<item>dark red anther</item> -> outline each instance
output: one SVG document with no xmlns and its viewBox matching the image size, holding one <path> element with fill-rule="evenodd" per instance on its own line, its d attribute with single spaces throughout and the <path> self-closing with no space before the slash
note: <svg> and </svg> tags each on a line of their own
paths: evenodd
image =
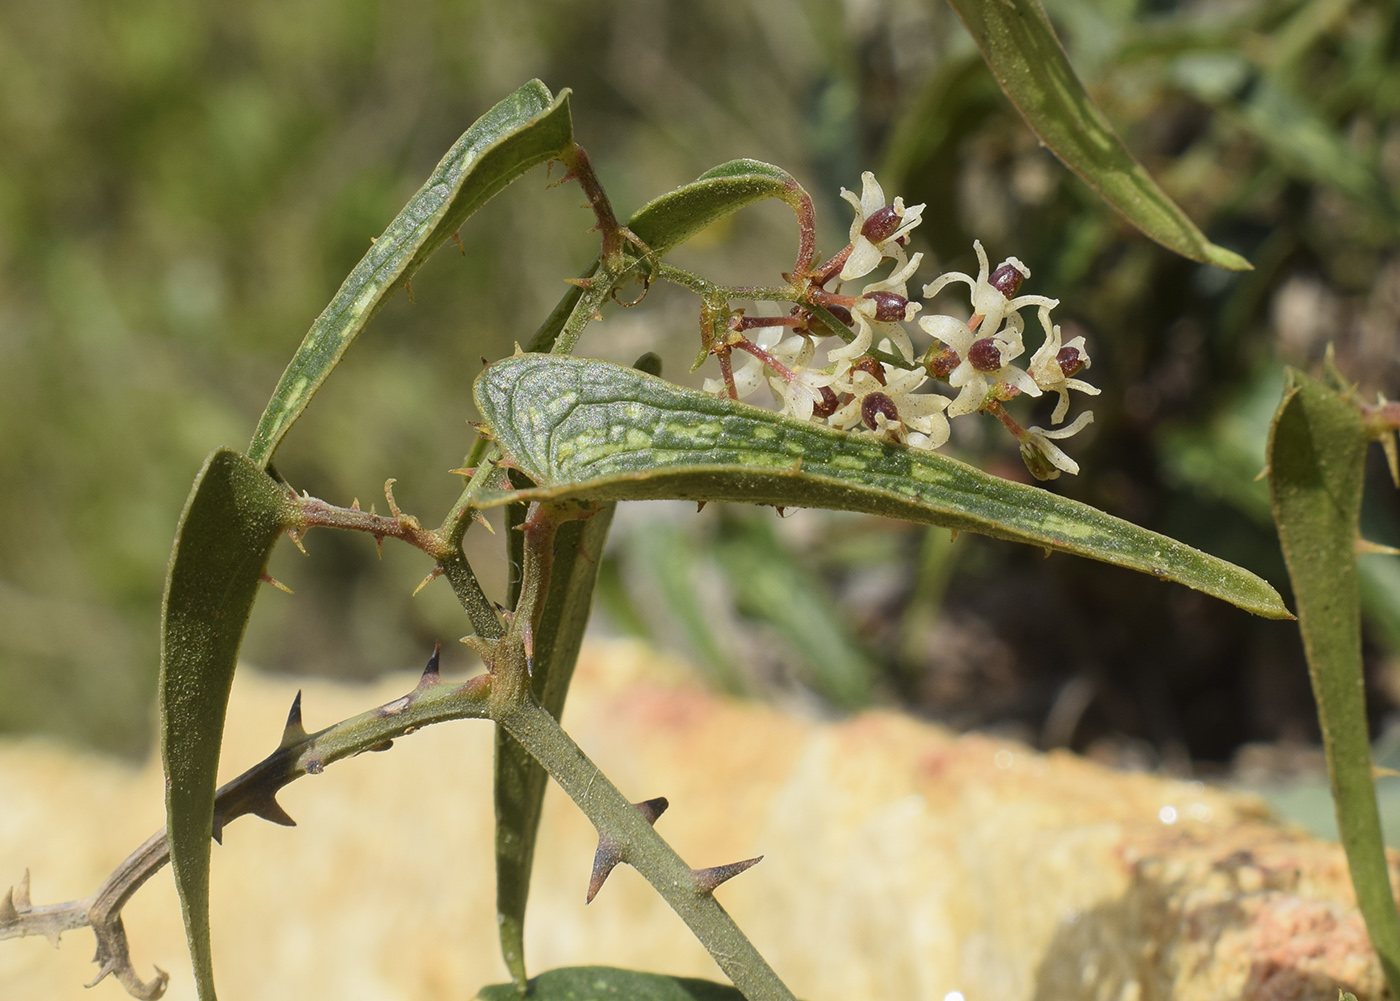
<svg viewBox="0 0 1400 1001">
<path fill-rule="evenodd" d="M 827 418 L 836 412 L 840 405 L 837 395 L 828 387 L 823 386 L 816 390 L 818 398 L 813 407 L 813 416 L 820 418 Z"/>
<path fill-rule="evenodd" d="M 1072 377 L 1084 368 L 1086 361 L 1078 349 L 1072 346 L 1065 346 L 1057 353 L 1056 360 L 1063 374 L 1067 378 Z"/>
<path fill-rule="evenodd" d="M 853 369 L 865 372 L 877 380 L 882 386 L 888 384 L 882 364 L 877 360 L 869 356 L 862 356 L 851 365 Z"/>
<path fill-rule="evenodd" d="M 1003 263 L 997 267 L 990 277 L 989 282 L 992 286 L 1002 293 L 1005 298 L 1009 300 L 1015 296 L 1025 277 L 1022 271 L 1014 265 L 1009 263 Z"/>
<path fill-rule="evenodd" d="M 864 298 L 873 301 L 876 307 L 875 312 L 875 320 L 883 322 L 904 321 L 908 302 L 907 298 L 894 292 L 884 291 L 877 291 L 865 294 Z"/>
<path fill-rule="evenodd" d="M 866 218 L 860 232 L 873 243 L 880 243 L 887 240 L 899 229 L 902 217 L 896 211 L 892 205 L 886 205 Z"/>
<path fill-rule="evenodd" d="M 1003 365 L 1001 351 L 992 338 L 983 338 L 973 342 L 969 349 L 968 359 L 976 370 L 984 372 L 991 372 L 1000 369 Z"/>
<path fill-rule="evenodd" d="M 844 324 L 848 326 L 853 325 L 854 320 L 850 310 L 843 306 L 837 305 L 831 305 L 827 307 L 834 316 Z"/>
<path fill-rule="evenodd" d="M 866 426 L 872 430 L 878 430 L 877 414 L 883 414 L 889 422 L 899 422 L 899 417 L 897 408 L 889 396 L 878 392 L 873 392 L 865 395 L 862 401 L 862 418 Z"/>
</svg>

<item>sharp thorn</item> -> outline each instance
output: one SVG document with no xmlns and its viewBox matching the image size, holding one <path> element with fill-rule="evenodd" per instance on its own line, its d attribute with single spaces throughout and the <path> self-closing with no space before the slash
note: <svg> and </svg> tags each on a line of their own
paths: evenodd
<svg viewBox="0 0 1400 1001">
<path fill-rule="evenodd" d="M 785 506 L 775 506 L 775 509 L 779 518 L 785 517 Z"/>
<path fill-rule="evenodd" d="M 416 304 L 416 300 L 413 293 L 411 283 L 411 279 L 404 281 L 404 287 L 411 303 Z"/>
<path fill-rule="evenodd" d="M 303 725 L 301 701 L 302 697 L 302 691 L 298 690 L 289 711 L 284 730 L 279 746 L 279 750 L 287 748 L 305 740 L 308 735 Z"/>
<path fill-rule="evenodd" d="M 466 257 L 466 252 L 458 231 L 454 231 L 452 234 L 452 238 L 462 256 Z"/>
<path fill-rule="evenodd" d="M 294 590 L 265 572 L 259 577 L 262 583 L 268 584 L 281 591 L 288 594 L 294 594 Z"/>
<path fill-rule="evenodd" d="M 299 551 L 304 555 L 309 555 L 302 542 L 302 533 L 290 527 L 287 531 L 288 536 Z"/>
<path fill-rule="evenodd" d="M 19 922 L 19 915 L 13 901 L 13 887 L 6 892 L 4 897 L 0 899 L 0 927 Z"/>
<path fill-rule="evenodd" d="M 20 880 L 13 890 L 13 903 L 16 908 L 29 909 L 32 905 L 30 891 L 30 870 L 26 868 Z"/>
<path fill-rule="evenodd" d="M 950 529 L 950 543 L 956 542 L 959 534 L 959 529 Z"/>
<path fill-rule="evenodd" d="M 354 511 L 361 511 L 360 504 L 358 497 L 355 497 L 352 502 L 351 508 L 350 509 Z"/>
<path fill-rule="evenodd" d="M 1265 465 L 1253 479 L 1253 482 L 1259 482 L 1266 479 L 1270 475 L 1271 469 L 1271 465 Z"/>
<path fill-rule="evenodd" d="M 666 810 L 669 806 L 669 802 L 666 797 L 658 797 L 647 800 L 632 805 L 647 819 L 648 823 L 654 826 L 655 822 Z"/>
<path fill-rule="evenodd" d="M 1372 542 L 1363 538 L 1358 538 L 1356 545 L 1356 552 L 1358 555 L 1375 554 L 1400 555 L 1400 548 L 1378 543 Z"/>
<path fill-rule="evenodd" d="M 376 544 L 378 557 L 382 560 L 383 543 L 385 536 L 377 533 L 374 536 Z"/>
<path fill-rule="evenodd" d="M 430 656 L 420 678 L 419 687 L 436 683 L 440 678 L 440 660 L 441 644 L 436 642 L 434 651 Z"/>
<path fill-rule="evenodd" d="M 490 534 L 494 535 L 496 534 L 494 529 L 484 515 L 479 509 L 472 509 L 471 514 L 473 521 L 485 528 Z"/>
<path fill-rule="evenodd" d="M 414 597 L 425 587 L 444 573 L 442 566 L 435 566 L 417 586 L 412 593 Z"/>
<path fill-rule="evenodd" d="M 697 502 L 697 507 L 696 512 L 697 514 L 703 511 L 708 502 L 703 500 Z"/>
<path fill-rule="evenodd" d="M 709 895 L 720 885 L 750 868 L 762 860 L 763 856 L 759 856 L 742 861 L 700 870 L 692 870 L 692 875 L 695 881 L 697 889 L 704 894 Z"/>
<path fill-rule="evenodd" d="M 269 794 L 265 799 L 255 802 L 251 808 L 251 812 L 265 820 L 280 826 L 295 827 L 297 823 L 286 812 L 276 800 L 274 795 Z"/>
<path fill-rule="evenodd" d="M 614 868 L 622 861 L 620 853 L 614 843 L 605 837 L 600 837 L 596 852 L 585 901 L 586 905 L 591 903 Z"/>
<path fill-rule="evenodd" d="M 449 474 L 461 475 L 469 478 L 475 475 L 478 467 L 462 467 L 454 469 L 448 471 Z"/>
<path fill-rule="evenodd" d="M 402 513 L 395 501 L 393 494 L 392 487 L 396 482 L 396 478 L 390 478 L 385 481 L 384 490 L 387 502 L 392 516 L 396 518 L 401 517 Z"/>
</svg>

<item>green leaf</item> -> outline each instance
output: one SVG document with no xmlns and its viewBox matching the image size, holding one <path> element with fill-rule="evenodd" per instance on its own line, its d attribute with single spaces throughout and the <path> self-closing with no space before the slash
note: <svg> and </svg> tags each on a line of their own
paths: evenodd
<svg viewBox="0 0 1400 1001">
<path fill-rule="evenodd" d="M 549 971 L 529 981 L 529 997 L 537 1001 L 744 1001 L 744 995 L 734 987 L 696 978 L 680 977 L 608 967 L 596 966 L 561 968 Z M 516 984 L 501 984 L 483 987 L 477 996 L 478 1001 L 519 1001 L 520 995 Z"/>
<path fill-rule="evenodd" d="M 554 565 L 534 641 L 533 692 L 539 704 L 558 720 L 562 713 L 590 611 L 601 558 L 616 505 L 604 503 L 590 518 L 563 523 L 556 534 Z M 525 981 L 523 930 L 536 836 L 547 779 L 546 771 L 514 739 L 498 726 L 496 734 L 495 779 L 497 903 L 500 940 L 506 965 L 521 986 Z M 511 530 L 511 536 L 523 536 L 522 532 Z"/>
<path fill-rule="evenodd" d="M 700 232 L 720 219 L 742 208 L 768 198 L 780 198 L 790 203 L 804 196 L 805 192 L 791 175 L 781 168 L 757 160 L 739 159 L 719 165 L 703 173 L 695 180 L 655 199 L 638 209 L 627 225 L 656 255 L 662 255 Z"/>
<path fill-rule="evenodd" d="M 288 497 L 266 473 L 244 456 L 227 448 L 212 453 L 196 480 L 180 520 L 167 577 L 162 626 L 160 683 L 160 736 L 166 783 L 166 803 L 171 862 L 179 895 L 200 998 L 210 1001 L 215 997 L 208 920 L 208 883 L 216 776 L 227 703 L 241 641 L 268 558 L 292 511 Z"/>
<path fill-rule="evenodd" d="M 260 467 L 268 464 L 281 440 L 357 336 L 397 288 L 483 204 L 532 167 L 553 159 L 574 142 L 567 90 L 555 97 L 537 80 L 532 80 L 498 103 L 471 126 L 452 147 L 418 191 L 351 272 L 321 315 L 316 319 L 279 382 L 250 442 L 249 455 Z"/>
<path fill-rule="evenodd" d="M 1393 993 L 1400 993 L 1400 926 L 1390 884 L 1376 798 L 1365 707 L 1360 628 L 1360 602 L 1356 558 L 1367 439 L 1362 419 L 1355 405 L 1327 385 L 1291 369 L 1271 432 L 1268 455 L 1272 506 L 1298 609 L 1298 618 L 1319 715 L 1340 832 L 1359 906 Z"/>
<path fill-rule="evenodd" d="M 486 507 L 526 498 L 574 497 L 603 500 L 675 498 L 853 510 L 975 532 L 1085 556 L 1174 580 L 1269 618 L 1291 617 L 1272 586 L 1248 571 L 1049 491 L 1004 480 L 950 458 L 800 422 L 744 404 L 685 389 L 621 366 L 564 356 L 521 355 L 492 364 L 473 386 L 477 405 L 503 452 L 539 486 L 521 495 L 503 491 L 480 501 Z"/>
<path fill-rule="evenodd" d="M 1210 242 L 1126 149 L 1076 75 L 1038 0 L 949 0 L 972 35 L 998 83 L 1032 129 L 1061 160 L 1125 218 L 1152 239 L 1183 256 L 1229 270 L 1249 270 L 1251 266 L 1243 257 Z"/>
</svg>

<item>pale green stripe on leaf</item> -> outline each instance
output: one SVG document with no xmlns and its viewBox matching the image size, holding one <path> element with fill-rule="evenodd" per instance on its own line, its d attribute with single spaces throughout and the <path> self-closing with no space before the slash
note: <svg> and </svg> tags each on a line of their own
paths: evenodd
<svg viewBox="0 0 1400 1001">
<path fill-rule="evenodd" d="M 195 483 L 180 520 L 168 573 L 163 610 L 159 691 L 161 748 L 167 785 L 166 802 L 171 862 L 180 900 L 200 998 L 209 1001 L 214 998 L 208 910 L 209 867 L 217 768 L 228 697 L 243 633 L 272 548 L 288 522 L 291 501 L 261 468 L 237 452 L 222 448 L 210 456 Z"/>
<path fill-rule="evenodd" d="M 478 377 L 474 389 L 478 407 L 505 455 L 539 485 L 527 497 L 576 497 L 594 500 L 654 499 L 725 500 L 781 506 L 853 510 L 980 533 L 1089 557 L 1174 580 L 1266 617 L 1290 617 L 1274 589 L 1249 571 L 1046 490 L 1004 480 L 937 453 L 914 450 L 789 419 L 762 409 L 692 391 L 621 366 L 565 356 L 521 355 L 495 363 Z M 517 495 L 503 491 L 482 499 L 483 506 L 506 503 Z"/>
<path fill-rule="evenodd" d="M 248 454 L 259 466 L 268 464 L 281 440 L 351 344 L 393 292 L 484 203 L 529 169 L 556 157 L 574 142 L 567 90 L 554 97 L 542 83 L 533 79 L 497 104 L 471 126 L 442 159 L 428 179 L 351 272 L 321 315 L 316 319 L 280 381 L 253 435 Z"/>
<path fill-rule="evenodd" d="M 1400 993 L 1400 923 L 1392 894 L 1376 797 L 1365 706 L 1356 551 L 1368 440 L 1358 408 L 1327 385 L 1290 369 L 1284 396 L 1273 422 L 1268 449 L 1272 505 L 1298 608 L 1298 618 L 1318 710 L 1341 837 L 1359 906 L 1393 992 Z"/>
<path fill-rule="evenodd" d="M 1076 75 L 1039 0 L 949 0 L 975 40 L 1001 88 L 1045 144 L 1107 202 L 1150 238 L 1185 257 L 1230 270 L 1249 270 L 1252 266 L 1240 255 L 1211 243 L 1126 149 Z"/>
</svg>

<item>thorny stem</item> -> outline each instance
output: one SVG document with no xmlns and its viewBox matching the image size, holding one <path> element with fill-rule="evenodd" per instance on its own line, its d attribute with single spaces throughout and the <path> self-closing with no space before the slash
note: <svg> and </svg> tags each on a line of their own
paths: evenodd
<svg viewBox="0 0 1400 1001">
<path fill-rule="evenodd" d="M 439 568 L 447 578 L 477 633 L 486 636 L 498 636 L 502 630 L 494 608 L 482 589 L 461 548 L 459 534 L 453 539 L 451 527 L 456 525 L 451 514 L 445 524 L 450 526 L 447 533 L 424 528 L 418 519 L 399 510 L 394 500 L 391 479 L 385 485 L 386 499 L 392 512 L 388 517 L 364 511 L 355 506 L 346 509 L 306 495 L 296 498 L 289 530 L 298 542 L 310 528 L 325 527 L 371 534 L 379 544 L 385 538 L 394 538 L 412 545 L 434 558 Z M 464 506 L 463 514 L 470 514 L 470 506 Z"/>
<path fill-rule="evenodd" d="M 497 720 L 540 763 L 597 828 L 601 837 L 607 837 L 619 850 L 622 859 L 638 870 L 686 923 L 731 981 L 751 1001 L 793 1001 L 792 994 L 716 899 L 697 884 L 694 872 L 562 729 L 554 718 L 531 700 L 524 700 Z"/>
<path fill-rule="evenodd" d="M 530 652 L 520 648 L 545 597 L 554 557 L 554 539 L 560 523 L 587 515 L 587 510 L 572 502 L 536 502 L 524 522 L 524 584 L 508 636 L 494 650 L 491 716 L 547 771 L 594 824 L 601 838 L 614 844 L 621 859 L 636 868 L 683 919 L 735 986 L 751 1001 L 794 1001 L 791 993 L 714 897 L 706 885 L 561 728 L 555 718 L 534 700 L 527 678 L 509 679 L 511 673 L 522 674 Z"/>
<path fill-rule="evenodd" d="M 492 682 L 489 675 L 479 675 L 463 683 L 444 683 L 438 672 L 438 653 L 436 649 L 418 685 L 407 695 L 308 735 L 301 724 L 300 693 L 294 702 L 279 747 L 265 759 L 217 790 L 214 811 L 215 838 L 221 839 L 223 827 L 240 816 L 254 814 L 283 825 L 295 824 L 276 801 L 276 792 L 302 776 L 319 774 L 329 764 L 364 752 L 387 749 L 393 740 L 429 725 L 450 720 L 486 717 Z M 89 987 L 113 973 L 132 996 L 150 1001 L 163 995 L 169 977 L 157 968 L 157 976 L 151 982 L 141 981 L 131 962 L 120 912 L 136 891 L 170 860 L 165 828 L 159 830 L 126 858 L 90 897 L 58 904 L 34 906 L 28 902 L 27 879 L 0 902 L 0 940 L 43 934 L 56 943 L 59 933 L 91 926 L 97 940 L 98 975 Z"/>
</svg>

